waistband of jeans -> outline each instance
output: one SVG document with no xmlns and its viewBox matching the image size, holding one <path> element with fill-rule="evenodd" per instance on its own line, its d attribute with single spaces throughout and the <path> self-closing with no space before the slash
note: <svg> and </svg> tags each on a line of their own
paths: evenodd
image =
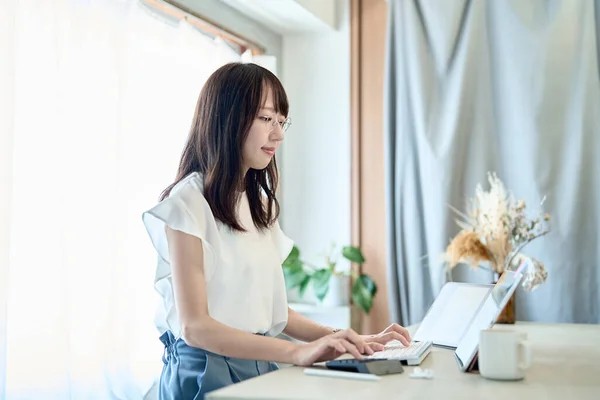
<svg viewBox="0 0 600 400">
<path fill-rule="evenodd" d="M 170 330 L 166 330 L 160 337 L 160 341 L 167 347 L 174 344 L 177 340 L 174 335 Z M 264 336 L 268 336 L 268 334 L 266 333 L 253 333 L 256 335 Z"/>
</svg>

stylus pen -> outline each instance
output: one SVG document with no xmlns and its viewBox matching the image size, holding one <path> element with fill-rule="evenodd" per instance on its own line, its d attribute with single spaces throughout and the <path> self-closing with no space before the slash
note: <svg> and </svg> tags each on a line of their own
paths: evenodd
<svg viewBox="0 0 600 400">
<path fill-rule="evenodd" d="M 307 368 L 303 370 L 306 375 L 327 377 L 340 378 L 359 380 L 373 381 L 377 381 L 381 379 L 379 376 L 371 374 L 351 372 L 332 370 L 311 368 Z"/>
</svg>

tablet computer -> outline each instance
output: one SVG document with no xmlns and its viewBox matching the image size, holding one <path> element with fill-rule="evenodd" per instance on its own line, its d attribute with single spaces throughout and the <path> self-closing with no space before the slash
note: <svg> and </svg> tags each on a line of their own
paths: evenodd
<svg viewBox="0 0 600 400">
<path fill-rule="evenodd" d="M 477 360 L 480 331 L 492 327 L 520 283 L 523 277 L 521 271 L 521 267 L 516 271 L 505 271 L 501 276 L 475 314 L 465 333 L 461 339 L 455 351 L 455 357 L 462 372 L 468 372 L 477 369 Z"/>
<path fill-rule="evenodd" d="M 436 346 L 455 350 L 473 318 L 493 288 L 494 284 L 478 284 L 458 282 L 449 282 L 444 285 L 426 314 L 413 337 L 413 341 L 419 342 L 430 341 Z"/>
</svg>

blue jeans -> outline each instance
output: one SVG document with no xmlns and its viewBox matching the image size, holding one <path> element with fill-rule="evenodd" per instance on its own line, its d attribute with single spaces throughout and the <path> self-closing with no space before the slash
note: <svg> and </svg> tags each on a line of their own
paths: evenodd
<svg viewBox="0 0 600 400">
<path fill-rule="evenodd" d="M 165 346 L 165 352 L 163 356 L 164 367 L 160 378 L 159 393 L 159 400 L 204 400 L 206 393 L 279 369 L 275 363 L 226 357 L 187 345 L 182 339 L 175 340 L 173 333 L 167 330 L 160 338 Z"/>
</svg>

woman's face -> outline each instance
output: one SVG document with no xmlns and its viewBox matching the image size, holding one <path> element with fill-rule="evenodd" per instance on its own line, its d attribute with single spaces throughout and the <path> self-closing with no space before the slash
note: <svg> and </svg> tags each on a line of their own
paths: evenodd
<svg viewBox="0 0 600 400">
<path fill-rule="evenodd" d="M 250 169 L 261 170 L 267 167 L 275 154 L 275 150 L 277 149 L 284 137 L 284 131 L 283 126 L 286 121 L 286 117 L 275 112 L 272 92 L 270 89 L 266 91 L 266 98 L 258 112 L 257 116 L 254 120 L 242 149 L 243 171 L 244 175 Z"/>
</svg>

